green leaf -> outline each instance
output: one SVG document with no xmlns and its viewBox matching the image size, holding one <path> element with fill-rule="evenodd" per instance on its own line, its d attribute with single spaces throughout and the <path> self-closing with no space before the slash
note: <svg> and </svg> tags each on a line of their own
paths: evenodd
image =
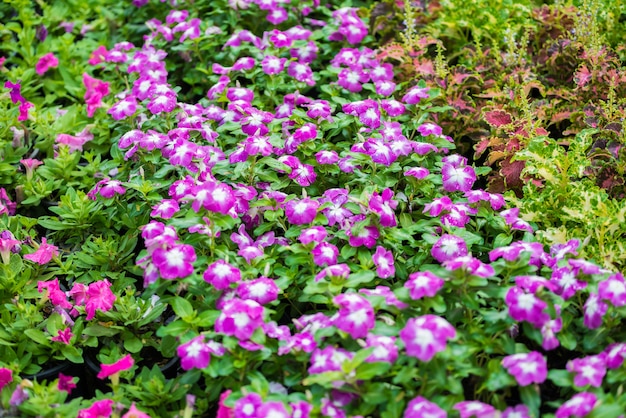
<svg viewBox="0 0 626 418">
<path fill-rule="evenodd" d="M 387 362 L 375 362 L 373 363 L 364 363 L 357 367 L 356 372 L 356 377 L 361 380 L 369 380 L 377 376 L 381 376 L 387 372 L 391 368 L 391 364 Z"/>
<path fill-rule="evenodd" d="M 343 380 L 344 376 L 342 372 L 332 371 L 330 372 L 325 372 L 317 374 L 311 375 L 303 380 L 302 384 L 306 386 L 317 384 L 327 387 L 332 387 L 336 381 Z"/>
<path fill-rule="evenodd" d="M 108 337 L 113 336 L 119 333 L 119 330 L 103 326 L 99 324 L 95 324 L 87 327 L 83 330 L 83 334 L 89 336 L 93 336 L 97 337 L 104 336 Z"/>
<path fill-rule="evenodd" d="M 364 283 L 368 283 L 372 281 L 376 276 L 374 272 L 369 270 L 361 270 L 357 272 L 350 275 L 345 285 L 346 288 L 356 288 L 360 285 Z"/>
<path fill-rule="evenodd" d="M 534 384 L 526 386 L 521 386 L 519 389 L 522 402 L 529 408 L 532 416 L 539 416 L 539 409 L 541 405 L 541 399 L 538 385 Z"/>
<path fill-rule="evenodd" d="M 176 296 L 173 298 L 168 300 L 173 309 L 177 316 L 178 316 L 184 320 L 187 320 L 191 318 L 196 314 L 190 302 L 182 297 Z"/>
<path fill-rule="evenodd" d="M 40 330 L 36 329 L 26 329 L 25 331 L 24 329 L 24 334 L 37 343 L 42 345 L 47 346 L 50 344 L 49 340 L 45 333 Z"/>
<path fill-rule="evenodd" d="M 547 378 L 553 382 L 556 386 L 563 387 L 571 387 L 573 384 L 573 378 L 572 374 L 565 370 L 551 369 L 548 373 Z"/>
<path fill-rule="evenodd" d="M 133 353 L 138 353 L 143 347 L 141 340 L 136 336 L 129 333 L 124 333 L 123 342 L 124 347 L 128 352 Z"/>
</svg>

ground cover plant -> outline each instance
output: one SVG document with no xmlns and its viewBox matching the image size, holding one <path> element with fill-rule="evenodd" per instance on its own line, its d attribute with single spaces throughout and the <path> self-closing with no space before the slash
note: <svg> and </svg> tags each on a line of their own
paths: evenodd
<svg viewBox="0 0 626 418">
<path fill-rule="evenodd" d="M 0 6 L 2 46 L 0 206 L 0 284 L 0 403 L 3 413 L 25 416 L 131 417 L 135 416 L 310 417 L 602 417 L 623 415 L 626 342 L 621 322 L 626 304 L 626 284 L 621 271 L 583 256 L 592 239 L 584 235 L 586 221 L 603 227 L 603 214 L 624 218 L 612 189 L 598 185 L 588 155 L 603 128 L 580 129 L 566 149 L 536 127 L 516 155 L 533 181 L 507 196 L 486 188 L 491 169 L 463 150 L 462 132 L 448 122 L 456 111 L 448 89 L 425 71 L 414 71 L 389 60 L 388 33 L 381 19 L 394 8 L 357 2 L 242 0 L 31 3 L 15 0 Z M 418 48 L 413 5 L 392 4 L 405 19 L 401 48 Z M 524 220 L 520 211 L 560 210 L 569 195 L 594 196 L 568 207 L 566 219 L 555 215 Z M 548 245 L 536 232 L 555 226 L 568 228 Z M 603 235 L 617 241 L 620 224 L 606 223 Z M 432 58 L 441 66 L 446 52 L 440 46 Z M 446 39 L 431 26 L 433 46 Z M 574 5 L 552 6 L 566 14 Z M 509 131 L 492 123 L 496 136 Z M 592 245 L 605 245 L 598 235 Z"/>
</svg>

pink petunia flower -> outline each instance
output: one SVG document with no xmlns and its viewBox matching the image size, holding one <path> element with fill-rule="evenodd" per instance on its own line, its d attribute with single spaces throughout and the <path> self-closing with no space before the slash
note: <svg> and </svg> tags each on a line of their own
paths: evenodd
<svg viewBox="0 0 626 418">
<path fill-rule="evenodd" d="M 0 391 L 6 386 L 12 382 L 13 380 L 13 371 L 10 369 L 2 367 L 1 369 L 0 367 Z"/>
<path fill-rule="evenodd" d="M 279 289 L 274 280 L 266 277 L 260 277 L 260 278 L 249 281 L 240 282 L 240 283 L 236 290 L 237 294 L 241 299 L 245 300 L 247 299 L 252 300 L 262 305 L 269 303 L 275 300 L 277 301 Z"/>
<path fill-rule="evenodd" d="M 584 387 L 588 385 L 595 387 L 601 387 L 607 371 L 605 355 L 602 353 L 598 355 L 591 355 L 583 358 L 579 358 L 568 361 L 566 368 L 570 373 L 575 373 L 574 380 L 574 384 L 579 387 Z"/>
<path fill-rule="evenodd" d="M 413 86 L 402 98 L 402 102 L 406 104 L 415 104 L 419 103 L 421 99 L 428 98 L 429 96 L 429 88 L 425 87 Z"/>
<path fill-rule="evenodd" d="M 539 352 L 533 351 L 529 353 L 521 353 L 507 356 L 502 359 L 502 364 L 507 370 L 516 380 L 520 386 L 526 386 L 535 383 L 539 384 L 544 382 L 547 377 L 547 361 Z"/>
<path fill-rule="evenodd" d="M 185 244 L 172 244 L 166 248 L 160 247 L 155 249 L 152 255 L 152 261 L 158 269 L 161 277 L 168 280 L 187 277 L 192 274 L 194 270 L 193 263 L 196 259 L 195 251 L 193 246 Z"/>
<path fill-rule="evenodd" d="M 131 402 L 131 406 L 127 412 L 123 415 L 122 414 L 121 418 L 151 418 L 148 414 L 142 411 L 137 408 L 135 402 Z"/>
<path fill-rule="evenodd" d="M 443 279 L 430 272 L 426 271 L 427 272 L 417 272 L 409 274 L 409 278 L 406 282 L 404 287 L 408 288 L 410 297 L 415 300 L 421 299 L 426 296 L 430 297 L 434 297 L 443 286 L 445 282 Z"/>
<path fill-rule="evenodd" d="M 367 336 L 365 348 L 374 348 L 374 350 L 370 356 L 364 361 L 369 362 L 387 362 L 391 363 L 395 362 L 398 356 L 398 348 L 396 344 L 396 338 L 391 336 L 385 336 L 375 335 L 370 333 Z"/>
<path fill-rule="evenodd" d="M 397 220 L 394 211 L 398 204 L 398 200 L 393 200 L 394 193 L 391 189 L 387 188 L 380 194 L 375 191 L 372 195 L 369 201 L 369 206 L 370 210 L 379 215 L 381 226 L 388 227 L 392 227 L 397 225 Z"/>
<path fill-rule="evenodd" d="M 218 290 L 223 290 L 229 288 L 230 283 L 235 283 L 241 281 L 241 274 L 240 270 L 223 260 L 217 260 L 208 266 L 203 275 L 204 280 L 214 286 Z"/>
<path fill-rule="evenodd" d="M 405 410 L 403 417 L 406 418 L 447 418 L 447 413 L 435 403 L 431 402 L 420 396 L 418 396 L 409 402 Z"/>
<path fill-rule="evenodd" d="M 326 267 L 319 272 L 315 277 L 316 282 L 326 277 L 338 277 L 346 279 L 350 274 L 350 267 L 346 264 L 337 264 L 331 265 Z"/>
<path fill-rule="evenodd" d="M 463 401 L 455 404 L 453 408 L 457 410 L 460 414 L 460 418 L 496 418 L 497 410 L 492 406 L 488 404 L 478 401 Z"/>
<path fill-rule="evenodd" d="M 70 152 L 78 151 L 82 151 L 84 145 L 89 141 L 93 140 L 94 136 L 93 134 L 89 132 L 89 128 L 85 128 L 80 132 L 75 135 L 71 135 L 62 133 L 57 135 L 56 140 L 56 144 L 60 144 L 67 145 Z"/>
<path fill-rule="evenodd" d="M 413 356 L 424 362 L 428 362 L 433 358 L 435 354 L 446 349 L 447 340 L 456 337 L 456 330 L 448 321 L 436 315 L 429 314 L 416 318 L 410 318 L 407 322 L 406 326 L 400 331 L 399 335 L 405 345 L 406 351 L 408 355 Z"/>
<path fill-rule="evenodd" d="M 77 418 L 109 418 L 112 414 L 112 407 L 115 402 L 111 399 L 103 399 L 94 402 L 89 408 L 79 410 Z"/>
<path fill-rule="evenodd" d="M 59 307 L 65 309 L 71 309 L 72 305 L 68 302 L 66 293 L 60 289 L 59 281 L 56 277 L 54 280 L 43 282 L 45 281 L 38 281 L 38 290 L 41 294 L 44 289 L 48 290 L 47 296 L 50 301 L 55 307 Z"/>
<path fill-rule="evenodd" d="M 121 120 L 128 117 L 134 115 L 137 109 L 137 102 L 135 96 L 128 96 L 115 104 L 109 109 L 107 113 L 111 115 L 113 119 L 117 120 Z"/>
<path fill-rule="evenodd" d="M 315 246 L 311 252 L 313 256 L 313 260 L 315 264 L 319 266 L 328 265 L 332 265 L 336 264 L 339 253 L 338 248 L 334 245 L 326 242 L 322 242 Z"/>
<path fill-rule="evenodd" d="M 177 347 L 177 354 L 181 359 L 181 367 L 185 370 L 189 370 L 194 368 L 203 369 L 209 365 L 211 351 L 209 346 L 205 341 L 202 335 L 196 337 L 189 341 Z"/>
<path fill-rule="evenodd" d="M 116 362 L 111 364 L 101 364 L 101 369 L 97 376 L 100 379 L 104 379 L 114 374 L 124 371 L 128 370 L 133 367 L 134 363 L 133 357 L 129 354 L 128 354 Z"/>
<path fill-rule="evenodd" d="M 516 286 L 509 289 L 505 296 L 505 303 L 507 304 L 509 315 L 516 321 L 526 321 L 534 325 L 535 327 L 539 328 L 547 321 L 551 319 L 545 311 L 547 307 L 547 303 L 536 296 L 535 294 L 526 292 L 519 287 Z"/>
<path fill-rule="evenodd" d="M 610 301 L 613 306 L 618 307 L 626 305 L 626 284 L 623 275 L 620 273 L 611 274 L 606 280 L 601 281 L 598 285 L 598 295 L 600 299 Z"/>
<path fill-rule="evenodd" d="M 378 276 L 383 279 L 395 276 L 395 270 L 393 253 L 381 246 L 378 246 L 375 253 L 372 255 L 372 259 L 376 267 L 376 272 Z"/>
<path fill-rule="evenodd" d="M 339 311 L 333 321 L 333 325 L 339 329 L 351 335 L 354 339 L 366 337 L 369 331 L 374 328 L 375 322 L 374 311 L 370 302 L 363 297 L 355 293 L 348 293 L 335 296 L 333 302 L 340 307 Z"/>
<path fill-rule="evenodd" d="M 93 117 L 96 109 L 102 106 L 102 98 L 109 94 L 109 83 L 98 80 L 90 76 L 86 73 L 83 73 L 83 80 L 86 90 L 84 97 L 87 108 L 87 113 L 88 117 Z"/>
<path fill-rule="evenodd" d="M 320 203 L 307 197 L 303 199 L 295 199 L 288 201 L 285 205 L 285 214 L 289 223 L 293 225 L 299 225 L 311 223 L 315 219 Z"/>
<path fill-rule="evenodd" d="M 55 57 L 53 53 L 48 53 L 39 58 L 39 59 L 35 66 L 35 71 L 39 76 L 43 76 L 50 68 L 57 68 L 59 63 L 57 58 Z"/>
<path fill-rule="evenodd" d="M 597 398 L 595 394 L 588 392 L 582 392 L 575 395 L 569 400 L 564 403 L 556 410 L 555 417 L 558 418 L 567 418 L 574 417 L 576 418 L 583 417 L 590 413 L 594 408 L 597 402 Z"/>
<path fill-rule="evenodd" d="M 255 330 L 263 325 L 263 316 L 264 308 L 258 303 L 252 300 L 243 300 L 236 297 L 225 302 L 220 315 L 215 322 L 215 331 L 221 333 L 234 336 L 243 341 L 250 339 Z"/>
<path fill-rule="evenodd" d="M 44 265 L 51 261 L 52 258 L 58 256 L 58 247 L 47 243 L 47 238 L 43 237 L 42 236 L 41 243 L 37 249 L 34 253 L 24 255 L 24 258 L 31 261 L 41 265 Z"/>
<path fill-rule="evenodd" d="M 59 373 L 58 378 L 57 389 L 60 391 L 66 391 L 69 395 L 73 389 L 77 387 L 76 383 L 74 381 L 74 377 L 72 376 L 65 375 L 61 373 Z"/>
<path fill-rule="evenodd" d="M 607 346 L 603 353 L 607 369 L 616 369 L 622 366 L 623 362 L 626 357 L 626 343 L 614 343 Z"/>
<path fill-rule="evenodd" d="M 583 307 L 584 309 L 583 325 L 590 329 L 595 329 L 601 326 L 603 321 L 603 318 L 606 313 L 608 309 L 608 305 L 601 301 L 597 293 L 590 293 L 588 298 Z"/>
<path fill-rule="evenodd" d="M 111 284 L 106 278 L 105 280 L 91 283 L 89 285 L 86 292 L 85 311 L 87 314 L 86 320 L 90 320 L 94 318 L 96 310 L 107 311 L 111 309 L 116 299 L 115 294 L 110 290 Z"/>
<path fill-rule="evenodd" d="M 448 192 L 453 192 L 457 191 L 466 192 L 470 190 L 477 178 L 473 167 L 469 166 L 461 166 L 457 167 L 451 164 L 443 164 L 442 171 L 443 189 Z"/>
<path fill-rule="evenodd" d="M 434 259 L 441 263 L 459 257 L 468 255 L 467 245 L 463 239 L 455 235 L 447 234 L 443 234 L 433 246 L 431 250 L 431 254 Z"/>
<path fill-rule="evenodd" d="M 69 345 L 70 341 L 74 334 L 72 334 L 71 329 L 71 328 L 67 328 L 63 330 L 59 330 L 57 336 L 51 338 L 51 341 L 59 342 L 64 344 Z"/>
<path fill-rule="evenodd" d="M 310 366 L 308 369 L 308 374 L 314 374 L 323 373 L 329 371 L 340 371 L 343 363 L 350 360 L 353 356 L 353 354 L 341 348 L 336 348 L 332 346 L 328 346 L 323 349 L 315 349 L 312 353 L 310 359 Z"/>
<path fill-rule="evenodd" d="M 239 399 L 235 402 L 234 409 L 234 418 L 258 418 L 258 413 L 260 408 L 263 403 L 261 396 L 256 393 L 248 393 L 248 394 Z"/>
</svg>

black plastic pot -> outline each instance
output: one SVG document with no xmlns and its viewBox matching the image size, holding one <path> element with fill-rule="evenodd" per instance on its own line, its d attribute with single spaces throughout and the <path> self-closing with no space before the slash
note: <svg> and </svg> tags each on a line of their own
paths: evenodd
<svg viewBox="0 0 626 418">
<path fill-rule="evenodd" d="M 93 396 L 93 391 L 89 390 L 89 386 L 85 384 L 85 368 L 83 364 L 77 364 L 68 360 L 64 360 L 50 365 L 51 366 L 44 366 L 40 372 L 32 375 L 22 375 L 23 378 L 40 382 L 49 382 L 58 378 L 60 373 L 61 373 L 67 376 L 78 377 L 78 382 L 76 387 L 71 392 L 68 399 L 72 399 L 80 397 L 85 397 L 85 398 Z"/>
</svg>

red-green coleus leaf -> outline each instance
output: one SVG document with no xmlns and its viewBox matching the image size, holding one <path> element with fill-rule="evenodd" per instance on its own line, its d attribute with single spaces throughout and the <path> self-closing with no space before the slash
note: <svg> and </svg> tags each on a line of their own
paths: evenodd
<svg viewBox="0 0 626 418">
<path fill-rule="evenodd" d="M 495 110 L 491 111 L 484 112 L 484 118 L 487 123 L 493 127 L 497 128 L 509 125 L 512 123 L 512 116 L 507 112 L 503 110 Z"/>
</svg>

